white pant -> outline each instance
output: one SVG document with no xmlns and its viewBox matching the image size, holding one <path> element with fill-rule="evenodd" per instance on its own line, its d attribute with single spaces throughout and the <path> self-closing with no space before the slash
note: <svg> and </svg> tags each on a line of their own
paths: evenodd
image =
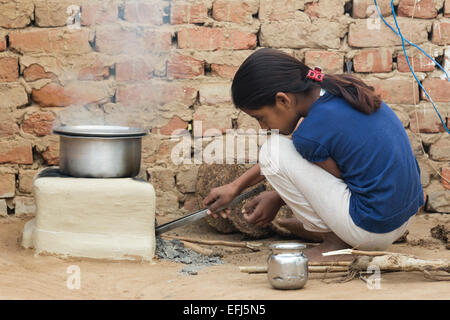
<svg viewBox="0 0 450 320">
<path fill-rule="evenodd" d="M 306 160 L 297 152 L 292 141 L 288 137 L 280 135 L 274 135 L 260 148 L 259 160 L 262 172 L 272 186 L 291 209 L 296 217 L 302 222 L 305 229 L 314 232 L 333 232 L 345 242 L 355 248 L 363 250 L 384 250 L 405 232 L 411 219 L 394 231 L 382 234 L 369 232 L 355 225 L 349 213 L 349 207 L 351 192 L 344 181 L 336 177 L 317 165 Z"/>
</svg>

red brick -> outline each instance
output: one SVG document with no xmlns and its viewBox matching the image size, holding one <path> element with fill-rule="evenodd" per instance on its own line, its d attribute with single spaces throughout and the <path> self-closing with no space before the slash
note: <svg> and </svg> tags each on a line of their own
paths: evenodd
<svg viewBox="0 0 450 320">
<path fill-rule="evenodd" d="M 313 68 L 316 66 L 320 66 L 325 73 L 342 73 L 343 69 L 344 62 L 344 58 L 343 54 L 335 52 L 323 51 L 308 51 L 305 55 L 305 64 L 311 68 Z"/>
<path fill-rule="evenodd" d="M 187 211 L 189 212 L 193 212 L 197 210 L 200 210 L 200 208 L 197 197 L 194 195 L 188 195 L 185 201 L 184 202 L 183 208 Z"/>
<path fill-rule="evenodd" d="M 189 87 L 176 83 L 138 83 L 136 84 L 130 84 L 119 86 L 116 93 L 116 101 L 124 105 L 139 105 L 153 103 L 162 104 L 166 104 L 170 102 L 178 101 L 186 106 L 190 106 L 196 101 L 197 91 L 195 88 Z"/>
<path fill-rule="evenodd" d="M 182 129 L 186 129 L 188 125 L 188 123 L 177 116 L 174 116 L 166 125 L 160 128 L 159 133 L 165 135 L 172 135 L 176 129 L 177 130 Z"/>
<path fill-rule="evenodd" d="M 66 106 L 70 105 L 72 101 L 65 92 L 63 87 L 58 84 L 54 83 L 50 83 L 40 89 L 32 89 L 32 99 L 36 102 L 42 106 L 51 107 L 59 107 Z"/>
<path fill-rule="evenodd" d="M 208 20 L 208 9 L 205 4 L 200 2 L 196 3 L 182 2 L 172 2 L 171 7 L 171 24 L 176 24 L 203 23 Z"/>
<path fill-rule="evenodd" d="M 374 5 L 374 0 L 353 0 L 352 11 L 352 18 L 363 18 L 374 17 L 374 14 L 377 14 L 378 12 Z M 378 0 L 377 3 L 383 16 L 385 17 L 391 15 L 391 5 L 390 7 L 391 0 Z"/>
<path fill-rule="evenodd" d="M 23 193 L 32 193 L 33 180 L 35 176 L 38 172 L 40 170 L 20 170 L 19 175 L 19 191 Z"/>
<path fill-rule="evenodd" d="M 169 79 L 186 79 L 193 78 L 199 76 L 204 75 L 204 62 L 185 55 L 179 54 L 173 54 L 170 58 L 167 64 L 167 75 Z"/>
<path fill-rule="evenodd" d="M 32 148 L 31 143 L 23 141 L 0 141 L 0 163 L 4 163 L 27 164 L 32 164 L 33 162 Z"/>
<path fill-rule="evenodd" d="M 70 27 L 78 27 L 74 24 L 79 21 L 74 21 L 74 17 L 76 19 L 80 9 L 78 5 L 70 0 L 34 0 L 34 24 L 39 27 L 65 27 L 70 25 Z M 68 22 L 69 18 L 71 18 L 69 24 Z"/>
<path fill-rule="evenodd" d="M 232 104 L 231 97 L 231 87 L 229 83 L 219 82 L 217 83 L 204 83 L 199 86 L 199 96 L 201 105 L 207 105 L 216 106 L 222 104 Z"/>
<path fill-rule="evenodd" d="M 228 79 L 233 79 L 235 74 L 237 71 L 239 67 L 234 66 L 230 65 L 220 64 L 212 64 L 211 67 L 211 71 L 213 75 Z"/>
<path fill-rule="evenodd" d="M 442 173 L 441 173 L 443 178 L 441 179 L 443 187 L 448 190 L 450 189 L 450 167 L 443 167 L 442 169 Z"/>
<path fill-rule="evenodd" d="M 53 123 L 55 119 L 55 115 L 51 112 L 47 112 L 36 112 L 30 115 L 25 116 L 25 120 L 23 122 L 22 127 L 24 132 L 38 136 L 50 135 L 52 132 Z"/>
<path fill-rule="evenodd" d="M 224 133 L 229 129 L 232 129 L 232 115 L 234 111 L 233 107 L 228 108 L 216 106 L 203 105 L 195 109 L 194 115 L 194 135 L 197 136 L 203 135 L 204 136 L 210 136 L 215 135 L 219 132 Z"/>
<path fill-rule="evenodd" d="M 168 31 L 154 30 L 139 31 L 138 29 L 127 29 L 114 25 L 112 26 L 103 26 L 98 28 L 96 34 L 96 49 L 100 52 L 110 54 L 117 54 L 124 53 L 129 55 L 136 54 L 141 54 L 147 51 L 150 52 L 165 52 L 170 51 L 172 39 L 172 33 Z"/>
<path fill-rule="evenodd" d="M 444 9 L 444 16 L 446 17 L 450 17 L 450 0 L 445 0 Z"/>
<path fill-rule="evenodd" d="M 134 23 L 160 25 L 163 23 L 164 9 L 165 3 L 161 1 L 157 2 L 146 3 L 144 2 L 137 1 L 133 2 L 126 2 L 124 8 L 124 20 Z"/>
<path fill-rule="evenodd" d="M 101 61 L 97 60 L 91 66 L 84 68 L 79 72 L 78 76 L 78 80 L 103 80 L 108 78 L 109 76 L 109 67 L 105 66 Z"/>
<path fill-rule="evenodd" d="M 47 165 L 58 165 L 59 163 L 59 142 L 51 142 L 44 152 L 42 154 L 43 157 Z"/>
<path fill-rule="evenodd" d="M 432 37 L 432 42 L 438 45 L 446 45 L 450 43 L 450 22 L 439 21 L 435 21 L 433 24 Z"/>
<path fill-rule="evenodd" d="M 148 31 L 144 34 L 143 38 L 144 44 L 144 48 L 149 52 L 166 52 L 170 51 L 172 42 L 172 33 L 168 31 L 164 31 L 152 30 L 153 31 Z"/>
<path fill-rule="evenodd" d="M 96 103 L 105 102 L 109 98 L 100 82 L 96 84 L 97 85 L 80 83 L 74 83 L 69 86 L 63 87 L 61 85 L 54 83 L 50 83 L 39 89 L 32 89 L 32 99 L 41 106 L 46 107 L 60 107 L 72 105 L 83 105 L 91 103 Z"/>
<path fill-rule="evenodd" d="M 6 38 L 4 35 L 0 35 L 0 52 L 5 51 L 7 47 Z"/>
<path fill-rule="evenodd" d="M 450 83 L 446 80 L 442 80 L 438 78 L 426 78 L 422 83 L 423 86 L 427 91 L 429 95 L 433 100 L 435 102 L 450 102 Z M 422 98 L 428 100 L 424 92 L 422 92 Z"/>
<path fill-rule="evenodd" d="M 0 138 L 9 137 L 19 133 L 19 128 L 17 124 L 13 118 L 9 118 L 3 119 L 4 118 L 0 119 Z"/>
<path fill-rule="evenodd" d="M 98 3 L 88 2 L 82 4 L 81 9 L 81 25 L 85 26 L 98 25 L 102 25 L 108 23 L 112 23 L 118 21 L 118 15 L 119 17 L 118 9 L 118 5 L 113 1 L 107 2 L 103 1 Z"/>
<path fill-rule="evenodd" d="M 435 66 L 433 62 L 428 58 L 422 54 L 419 55 L 415 57 L 412 57 L 408 56 L 410 63 L 413 68 L 414 72 L 430 72 L 434 70 Z M 397 69 L 401 72 L 410 72 L 410 69 L 407 62 L 404 54 L 399 54 L 397 60 Z"/>
<path fill-rule="evenodd" d="M 29 102 L 28 95 L 25 90 L 24 86 L 17 82 L 3 83 L 0 82 L 0 117 L 4 115 L 8 110 L 8 109 L 21 107 L 26 106 Z"/>
<path fill-rule="evenodd" d="M 214 19 L 218 21 L 224 21 L 238 23 L 252 22 L 252 14 L 254 10 L 248 3 L 241 1 L 217 0 L 213 2 L 212 14 Z"/>
<path fill-rule="evenodd" d="M 111 54 L 115 54 L 126 53 L 127 51 L 131 53 L 142 51 L 142 47 L 140 45 L 136 31 L 132 29 L 125 29 L 120 26 L 113 25 L 108 27 L 104 26 L 98 27 L 96 33 L 96 50 L 100 52 Z"/>
<path fill-rule="evenodd" d="M 422 0 L 419 2 L 416 0 L 400 0 L 398 8 L 398 16 L 410 17 L 427 19 L 431 19 L 437 17 L 437 11 L 436 7 L 435 0 Z"/>
<path fill-rule="evenodd" d="M 50 79 L 55 80 L 57 79 L 56 75 L 50 72 L 46 72 L 44 68 L 41 66 L 37 64 L 32 64 L 24 70 L 23 74 L 26 81 L 34 81 L 42 79 Z"/>
<path fill-rule="evenodd" d="M 422 133 L 437 133 L 445 131 L 444 127 L 443 127 L 442 123 L 435 112 L 433 108 L 427 108 L 425 112 L 423 108 L 418 108 L 417 113 L 420 131 Z M 414 111 L 410 113 L 410 130 L 415 133 L 418 133 L 416 114 Z"/>
<path fill-rule="evenodd" d="M 381 21 L 379 28 L 376 28 L 370 24 L 369 19 L 357 19 L 354 23 L 350 25 L 348 37 L 348 44 L 353 47 L 363 48 L 376 47 L 388 47 L 397 45 L 401 45 L 401 39 Z M 410 18 L 399 17 L 398 20 L 399 27 L 403 30 L 407 30 L 408 40 L 416 44 L 420 45 L 420 44 L 428 41 L 428 34 L 427 29 L 428 21 L 420 20 L 415 20 L 411 23 Z M 388 23 L 393 24 L 392 19 L 387 19 Z"/>
<path fill-rule="evenodd" d="M 259 18 L 262 22 L 271 21 L 283 21 L 288 20 L 295 19 L 296 12 L 299 10 L 303 10 L 303 5 L 304 1 L 290 0 L 261 0 L 260 3 L 259 15 L 258 13 Z"/>
<path fill-rule="evenodd" d="M 14 205 L 15 209 L 14 214 L 17 217 L 27 215 L 32 215 L 35 213 L 36 209 L 34 198 L 31 197 L 17 196 L 14 199 Z"/>
<path fill-rule="evenodd" d="M 211 50 L 232 49 L 236 50 L 247 49 L 252 49 L 256 47 L 256 35 L 254 34 L 234 29 L 211 28 L 205 27 L 197 27 L 195 28 L 187 28 L 178 32 L 178 44 L 180 49 L 181 48 L 203 50 Z"/>
<path fill-rule="evenodd" d="M 431 145 L 429 152 L 430 156 L 431 159 L 439 161 L 449 161 L 450 159 L 450 139 L 447 135 L 435 143 Z"/>
<path fill-rule="evenodd" d="M 0 82 L 12 82 L 17 80 L 19 76 L 18 59 L 19 58 L 11 57 L 0 57 Z"/>
<path fill-rule="evenodd" d="M 69 31 L 64 28 L 62 29 L 52 29 L 27 29 L 23 31 L 17 31 L 11 32 L 9 36 L 10 42 L 10 47 L 22 53 L 73 53 L 75 52 L 79 54 L 90 52 L 91 48 L 89 42 L 89 30 L 84 29 Z"/>
<path fill-rule="evenodd" d="M 389 79 L 387 80 L 366 80 L 365 82 L 369 85 L 373 86 L 377 93 L 381 94 L 382 99 L 387 103 L 402 104 L 414 104 L 419 102 L 419 94 L 418 85 L 414 84 L 414 86 L 412 85 L 411 80 L 395 79 Z M 413 94 L 412 89 L 413 87 L 415 91 Z"/>
<path fill-rule="evenodd" d="M 372 72 L 377 73 L 388 72 L 392 71 L 392 51 L 389 49 L 382 48 L 378 49 L 370 49 L 364 50 L 356 54 L 353 61 L 354 65 L 355 72 Z"/>
<path fill-rule="evenodd" d="M 0 3 L 0 27 L 13 29 L 18 28 L 24 28 L 30 24 L 33 19 L 34 15 L 34 1 L 22 0 L 2 0 Z"/>
<path fill-rule="evenodd" d="M 10 198 L 14 197 L 15 193 L 16 182 L 15 181 L 15 175 L 10 173 L 3 173 L 5 174 L 0 174 L 0 198 Z"/>
<path fill-rule="evenodd" d="M 147 80 L 151 79 L 153 76 L 153 68 L 150 63 L 144 60 L 127 60 L 129 61 L 120 62 L 116 64 L 116 80 L 119 81 Z"/>
<path fill-rule="evenodd" d="M 156 163 L 160 162 L 167 163 L 172 162 L 172 149 L 173 149 L 175 145 L 179 144 L 179 140 L 175 139 L 173 140 L 167 140 L 162 143 L 158 146 L 158 150 L 156 152 L 149 156 L 144 158 L 145 163 Z"/>
<path fill-rule="evenodd" d="M 317 2 L 312 2 L 314 3 L 309 3 L 305 4 L 305 13 L 311 17 L 319 17 L 319 11 L 318 13 L 319 5 Z"/>
</svg>

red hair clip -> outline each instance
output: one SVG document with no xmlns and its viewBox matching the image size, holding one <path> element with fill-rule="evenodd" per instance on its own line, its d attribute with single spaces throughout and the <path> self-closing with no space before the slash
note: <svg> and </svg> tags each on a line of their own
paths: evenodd
<svg viewBox="0 0 450 320">
<path fill-rule="evenodd" d="M 307 75 L 308 80 L 309 79 L 313 79 L 315 81 L 322 82 L 324 77 L 324 73 L 323 75 L 322 70 L 320 67 L 315 67 L 314 70 L 309 70 L 309 71 Z"/>
</svg>

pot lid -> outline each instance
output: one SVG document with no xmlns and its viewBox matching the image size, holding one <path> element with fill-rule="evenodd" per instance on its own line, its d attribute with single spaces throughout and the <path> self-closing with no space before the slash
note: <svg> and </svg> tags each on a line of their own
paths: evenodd
<svg viewBox="0 0 450 320">
<path fill-rule="evenodd" d="M 301 243 L 291 242 L 283 242 L 279 243 L 275 243 L 268 246 L 273 250 L 302 250 L 306 248 L 306 245 Z"/>
<path fill-rule="evenodd" d="M 53 134 L 72 136 L 89 137 L 136 137 L 148 135 L 146 129 L 132 127 L 120 126 L 94 125 L 78 125 L 76 126 L 61 126 L 53 128 Z"/>
</svg>

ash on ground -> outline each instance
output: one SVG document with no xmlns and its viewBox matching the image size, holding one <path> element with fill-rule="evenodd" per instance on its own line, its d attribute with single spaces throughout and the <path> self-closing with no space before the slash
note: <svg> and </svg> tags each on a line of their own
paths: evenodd
<svg viewBox="0 0 450 320">
<path fill-rule="evenodd" d="M 190 249 L 184 247 L 183 243 L 179 239 L 167 240 L 163 239 L 160 237 L 156 237 L 156 256 L 160 259 L 164 259 L 182 263 L 188 265 L 179 272 L 182 273 L 192 275 L 196 275 L 200 269 L 205 267 L 214 265 L 219 264 L 223 264 L 223 261 L 218 257 L 212 257 L 203 255 L 196 252 Z"/>
</svg>

